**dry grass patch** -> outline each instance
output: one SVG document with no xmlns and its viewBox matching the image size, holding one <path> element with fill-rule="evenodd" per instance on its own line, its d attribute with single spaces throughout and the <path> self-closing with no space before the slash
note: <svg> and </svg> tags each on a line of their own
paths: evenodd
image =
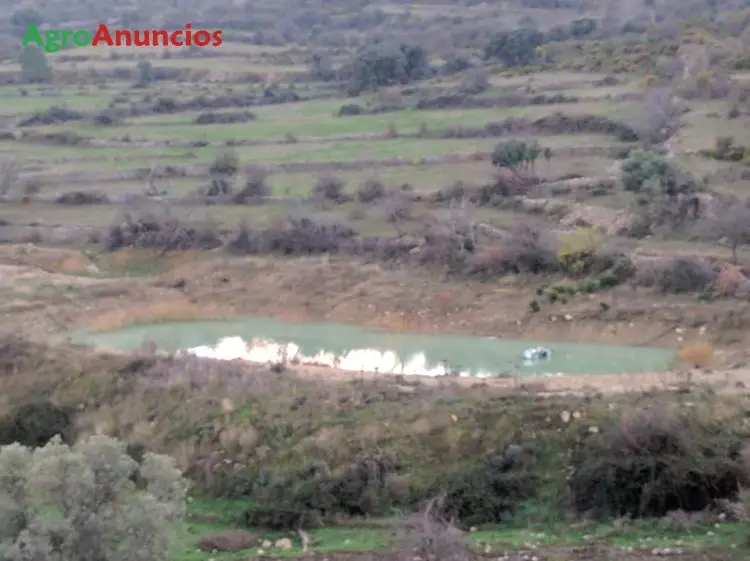
<svg viewBox="0 0 750 561">
<path fill-rule="evenodd" d="M 714 363 L 714 350 L 710 343 L 704 342 L 696 342 L 684 346 L 678 353 L 678 359 L 681 363 L 698 368 L 708 368 Z"/>
<path fill-rule="evenodd" d="M 217 320 L 225 319 L 234 316 L 229 307 L 213 303 L 195 303 L 183 298 L 156 302 L 152 302 L 145 306 L 128 306 L 107 311 L 88 322 L 87 327 L 94 332 L 103 332 L 112 331 L 133 325 L 138 325 L 184 321 Z"/>
<path fill-rule="evenodd" d="M 67 274 L 71 275 L 82 274 L 89 274 L 97 272 L 97 268 L 88 257 L 77 251 L 42 248 L 29 244 L 7 246 L 0 250 L 0 261 L 16 265 L 24 265 L 39 268 L 49 273 Z"/>
</svg>

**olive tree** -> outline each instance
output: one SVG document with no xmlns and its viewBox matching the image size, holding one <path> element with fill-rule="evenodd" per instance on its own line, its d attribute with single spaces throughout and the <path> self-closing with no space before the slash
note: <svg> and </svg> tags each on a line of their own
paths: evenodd
<svg viewBox="0 0 750 561">
<path fill-rule="evenodd" d="M 171 558 L 173 542 L 184 518 L 186 483 L 170 457 L 146 453 L 140 465 L 127 453 L 125 444 L 105 436 L 96 436 L 70 447 L 56 437 L 43 447 L 33 450 L 17 443 L 0 448 L 0 561 L 30 561 L 54 559 L 60 561 L 167 561 Z"/>
<path fill-rule="evenodd" d="M 492 154 L 491 159 L 493 166 L 498 168 L 510 170 L 514 175 L 519 176 L 523 172 L 530 172 L 533 176 L 535 169 L 535 164 L 539 157 L 543 155 L 547 156 L 547 152 L 537 141 L 527 142 L 519 140 L 511 140 L 498 143 L 495 147 Z"/>
<path fill-rule="evenodd" d="M 638 150 L 632 152 L 622 165 L 620 171 L 620 180 L 625 190 L 637 193 L 649 189 L 665 193 L 671 192 L 676 187 L 676 174 L 673 168 L 665 157 L 650 151 Z"/>
</svg>

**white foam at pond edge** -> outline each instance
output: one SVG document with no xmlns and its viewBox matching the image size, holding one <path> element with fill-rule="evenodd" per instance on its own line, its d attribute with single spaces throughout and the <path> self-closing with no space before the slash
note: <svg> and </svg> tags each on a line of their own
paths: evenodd
<svg viewBox="0 0 750 561">
<path fill-rule="evenodd" d="M 415 354 L 404 363 L 396 353 L 389 351 L 379 351 L 375 349 L 356 349 L 340 355 L 322 350 L 311 356 L 302 353 L 299 345 L 292 343 L 285 344 L 261 338 L 254 338 L 248 343 L 237 336 L 222 338 L 215 347 L 201 346 L 188 349 L 181 352 L 204 358 L 223 360 L 242 360 L 254 363 L 266 364 L 273 363 L 284 363 L 335 368 L 346 371 L 376 373 L 432 376 L 444 376 L 456 373 L 447 365 L 432 366 L 428 364 L 426 356 L 422 353 Z M 458 372 L 459 376 L 487 377 L 495 375 L 490 372 L 475 372 L 464 371 Z"/>
</svg>

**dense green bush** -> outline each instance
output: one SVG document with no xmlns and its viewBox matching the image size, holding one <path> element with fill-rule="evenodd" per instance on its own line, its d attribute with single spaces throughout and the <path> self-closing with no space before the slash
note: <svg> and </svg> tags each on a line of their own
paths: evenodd
<svg viewBox="0 0 750 561">
<path fill-rule="evenodd" d="M 387 513 L 390 508 L 408 504 L 410 498 L 407 489 L 394 485 L 392 475 L 397 474 L 397 466 L 383 458 L 363 455 L 337 473 L 332 474 L 326 465 L 312 464 L 295 476 L 271 482 L 268 486 L 257 490 L 254 503 L 245 513 L 245 523 L 250 527 L 264 527 L 275 530 L 292 529 L 301 526 L 314 527 L 332 520 L 337 515 L 360 516 L 364 515 L 381 516 Z"/>
<path fill-rule="evenodd" d="M 352 516 L 383 516 L 397 508 L 411 509 L 433 497 L 441 496 L 439 511 L 442 516 L 457 519 L 467 525 L 501 522 L 508 519 L 520 502 L 534 495 L 538 479 L 531 468 L 533 456 L 516 445 L 511 445 L 505 452 L 494 454 L 463 470 L 443 476 L 430 484 L 417 487 L 412 485 L 408 477 L 399 474 L 399 466 L 378 457 L 362 456 L 339 472 L 331 474 L 326 466 L 317 465 L 293 477 L 273 482 L 267 487 L 256 490 L 253 504 L 245 513 L 245 523 L 250 527 L 266 527 L 274 530 L 293 529 L 301 525 L 311 527 L 325 524 L 339 515 Z"/>
<path fill-rule="evenodd" d="M 348 90 L 351 95 L 357 95 L 366 90 L 374 90 L 381 86 L 402 85 L 417 80 L 421 80 L 432 76 L 435 72 L 429 63 L 429 58 L 427 52 L 419 46 L 403 44 L 398 45 L 382 43 L 363 48 L 355 57 L 348 70 Z"/>
<path fill-rule="evenodd" d="M 24 446 L 31 447 L 43 446 L 54 437 L 59 435 L 65 442 L 72 442 L 74 435 L 73 421 L 70 413 L 66 410 L 46 401 L 22 404 L 0 419 L 0 445 L 19 443 Z"/>
<path fill-rule="evenodd" d="M 535 495 L 538 482 L 538 474 L 531 469 L 529 456 L 518 445 L 512 445 L 503 453 L 492 455 L 475 467 L 450 477 L 433 490 L 434 494 L 443 493 L 444 497 L 441 506 L 442 514 L 447 518 L 455 518 L 467 526 L 505 522 L 509 519 L 522 501 Z"/>
<path fill-rule="evenodd" d="M 536 49 L 545 42 L 545 35 L 538 30 L 527 28 L 522 28 L 509 31 L 503 31 L 496 34 L 485 48 L 484 55 L 486 59 L 496 58 L 500 60 L 508 67 L 515 67 L 526 66 L 532 63 L 536 57 Z"/>
<path fill-rule="evenodd" d="M 26 561 L 30 559 L 56 559 L 60 561 L 166 561 L 170 559 L 176 533 L 181 527 L 185 506 L 186 483 L 169 457 L 147 454 L 140 465 L 128 455 L 124 444 L 105 436 L 96 436 L 71 447 L 56 439 L 36 451 L 17 444 L 4 446 L 0 451 L 0 494 L 4 499 L 0 504 L 0 558 L 4 561 Z"/>
<path fill-rule="evenodd" d="M 744 474 L 739 454 L 740 440 L 729 435 L 716 423 L 702 421 L 690 413 L 654 407 L 629 411 L 615 417 L 597 433 L 589 435 L 574 451 L 572 459 L 572 474 L 569 481 L 573 504 L 577 511 L 603 517 L 636 516 L 660 516 L 677 509 L 693 511 L 706 509 L 715 499 L 735 497 Z"/>
<path fill-rule="evenodd" d="M 622 165 L 621 170 L 621 182 L 626 190 L 637 193 L 645 189 L 653 189 L 659 192 L 665 192 L 674 188 L 675 184 L 675 172 L 665 157 L 650 151 L 638 150 L 632 152 Z"/>
</svg>

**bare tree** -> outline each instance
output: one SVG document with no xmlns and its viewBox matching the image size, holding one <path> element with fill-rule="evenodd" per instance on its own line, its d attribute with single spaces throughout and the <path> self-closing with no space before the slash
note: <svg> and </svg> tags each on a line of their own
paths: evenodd
<svg viewBox="0 0 750 561">
<path fill-rule="evenodd" d="M 651 88 L 645 92 L 638 115 L 633 124 L 633 128 L 643 142 L 647 144 L 656 144 L 662 142 L 674 133 L 679 125 L 680 109 L 674 101 L 674 92 L 673 88 L 665 86 Z"/>
<path fill-rule="evenodd" d="M 6 197 L 18 178 L 20 167 L 16 162 L 8 160 L 4 161 L 0 161 L 0 196 Z"/>
<path fill-rule="evenodd" d="M 156 167 L 156 163 L 151 161 L 150 169 L 148 175 L 146 179 L 145 194 L 148 196 L 156 196 L 158 193 L 155 183 Z"/>
<path fill-rule="evenodd" d="M 725 204 L 710 216 L 705 217 L 700 224 L 701 232 L 712 239 L 719 240 L 728 245 L 732 253 L 732 262 L 737 265 L 738 259 L 738 250 L 741 245 L 750 245 L 750 207 L 747 203 Z"/>
</svg>

